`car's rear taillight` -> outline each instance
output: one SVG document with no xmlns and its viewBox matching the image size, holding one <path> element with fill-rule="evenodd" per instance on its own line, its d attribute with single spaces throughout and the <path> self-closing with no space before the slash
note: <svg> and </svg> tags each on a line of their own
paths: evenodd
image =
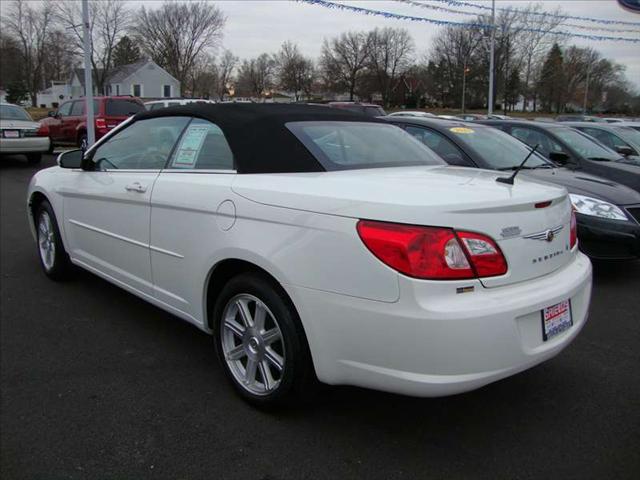
<svg viewBox="0 0 640 480">
<path fill-rule="evenodd" d="M 40 124 L 38 129 L 36 132 L 36 136 L 43 137 L 48 137 L 50 132 L 49 133 L 49 128 L 47 124 Z"/>
<path fill-rule="evenodd" d="M 497 244 L 488 236 L 472 232 L 456 231 L 476 272 L 479 277 L 485 277 L 502 275 L 507 272 L 507 264 L 505 258 Z"/>
<path fill-rule="evenodd" d="M 571 214 L 570 225 L 570 248 L 573 249 L 577 242 L 577 224 L 575 212 L 572 208 Z"/>
<path fill-rule="evenodd" d="M 95 121 L 95 125 L 96 129 L 106 129 L 107 127 L 106 120 L 103 118 L 96 118 Z"/>
<path fill-rule="evenodd" d="M 408 276 L 424 279 L 465 279 L 501 275 L 507 272 L 507 263 L 497 244 L 489 237 L 477 233 L 456 231 L 450 228 L 414 226 L 383 222 L 360 220 L 357 225 L 358 234 L 369 250 L 386 265 Z"/>
</svg>

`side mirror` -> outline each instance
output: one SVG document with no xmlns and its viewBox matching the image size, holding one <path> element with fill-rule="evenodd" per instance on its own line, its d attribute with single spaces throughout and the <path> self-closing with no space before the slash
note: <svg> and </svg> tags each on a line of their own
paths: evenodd
<svg viewBox="0 0 640 480">
<path fill-rule="evenodd" d="M 58 157 L 57 160 L 58 165 L 62 168 L 66 168 L 70 169 L 77 168 L 81 168 L 82 166 L 83 155 L 84 153 L 82 150 L 78 149 L 76 150 L 72 150 L 61 153 Z"/>
<path fill-rule="evenodd" d="M 570 157 L 566 154 L 567 153 L 554 151 L 549 154 L 549 158 L 553 161 L 561 165 L 565 165 L 570 162 Z"/>
<path fill-rule="evenodd" d="M 634 155 L 634 153 L 633 149 L 627 146 L 616 146 L 615 148 L 616 152 L 624 156 L 629 156 Z"/>
<path fill-rule="evenodd" d="M 56 112 L 54 111 L 48 111 L 47 116 L 50 117 L 54 117 L 56 116 Z"/>
</svg>

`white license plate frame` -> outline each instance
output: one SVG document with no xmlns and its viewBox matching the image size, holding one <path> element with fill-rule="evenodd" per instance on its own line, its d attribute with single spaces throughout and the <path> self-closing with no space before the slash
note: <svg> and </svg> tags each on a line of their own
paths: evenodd
<svg viewBox="0 0 640 480">
<path fill-rule="evenodd" d="M 556 304 L 546 307 L 541 310 L 542 337 L 544 342 L 545 342 L 570 329 L 573 325 L 573 318 L 571 304 L 571 300 L 567 299 Z"/>
</svg>

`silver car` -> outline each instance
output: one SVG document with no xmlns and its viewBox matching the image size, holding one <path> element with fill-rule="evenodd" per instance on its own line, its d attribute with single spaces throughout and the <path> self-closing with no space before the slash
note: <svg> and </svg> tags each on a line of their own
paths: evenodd
<svg viewBox="0 0 640 480">
<path fill-rule="evenodd" d="M 42 154 L 49 151 L 50 147 L 50 142 L 48 129 L 32 119 L 25 109 L 18 106 L 6 103 L 0 103 L 0 154 L 4 155 L 11 154 L 22 154 L 26 155 L 28 162 L 34 164 L 40 162 Z"/>
</svg>

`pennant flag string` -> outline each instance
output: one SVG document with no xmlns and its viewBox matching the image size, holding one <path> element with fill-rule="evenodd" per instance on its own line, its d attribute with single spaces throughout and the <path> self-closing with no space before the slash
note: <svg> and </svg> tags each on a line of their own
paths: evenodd
<svg viewBox="0 0 640 480">
<path fill-rule="evenodd" d="M 531 14 L 539 16 L 544 16 L 575 20 L 612 25 L 618 24 L 619 25 L 640 26 L 640 22 L 633 22 L 617 20 L 611 20 L 591 17 L 570 15 L 566 14 L 556 14 L 548 12 L 531 12 Z M 469 7 L 488 11 L 492 11 L 492 7 L 485 5 L 458 0 L 433 0 L 433 1 L 446 4 L 455 7 Z M 497 7 L 496 10 L 503 11 L 515 9 L 502 7 Z"/>
<path fill-rule="evenodd" d="M 414 0 L 391 0 L 396 2 L 420 8 L 448 13 L 475 16 L 481 15 L 479 13 L 462 10 L 453 9 L 436 5 L 422 3 Z M 605 31 L 613 33 L 629 33 L 640 34 L 640 29 L 625 29 L 594 25 L 582 25 L 570 23 L 563 23 L 561 26 L 575 29 L 591 31 L 596 30 Z M 503 9 L 504 11 L 515 12 L 521 12 L 526 14 L 535 15 L 542 12 L 531 12 L 515 9 Z"/>
<path fill-rule="evenodd" d="M 461 22 L 431 19 L 431 18 L 400 14 L 337 3 L 326 0 L 295 0 L 299 2 L 320 6 L 330 9 L 335 9 L 354 12 L 374 16 L 380 16 L 385 18 L 428 23 L 442 26 L 471 27 L 486 29 L 490 29 L 495 28 L 489 24 L 473 22 Z M 640 38 L 634 38 L 588 34 L 584 34 L 562 31 L 555 31 L 549 32 L 548 30 L 532 28 L 520 28 L 517 30 L 538 33 L 548 33 L 559 36 L 589 39 L 595 41 L 612 41 L 636 43 L 640 43 Z"/>
</svg>

